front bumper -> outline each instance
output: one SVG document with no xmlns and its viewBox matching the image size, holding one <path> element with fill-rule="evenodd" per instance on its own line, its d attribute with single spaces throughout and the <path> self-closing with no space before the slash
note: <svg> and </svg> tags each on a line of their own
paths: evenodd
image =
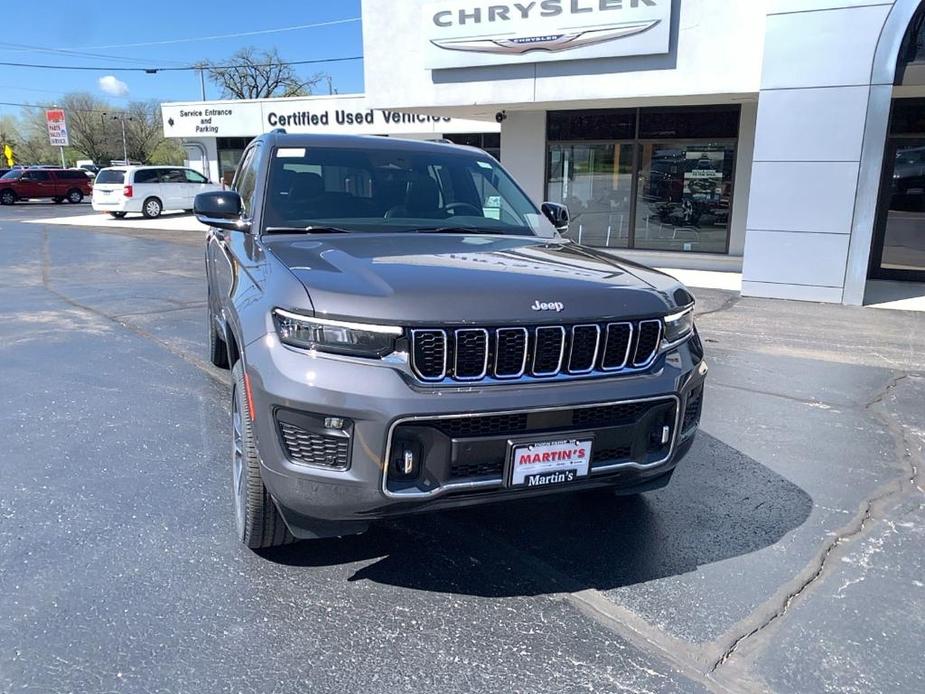
<svg viewBox="0 0 925 694">
<path fill-rule="evenodd" d="M 691 445 L 699 416 L 699 402 L 707 367 L 688 342 L 659 357 L 646 372 L 601 378 L 550 383 L 426 387 L 410 382 L 405 373 L 385 363 L 365 364 L 303 352 L 286 347 L 271 333 L 245 347 L 245 363 L 254 399 L 255 426 L 264 482 L 296 537 L 311 537 L 352 532 L 374 519 L 445 508 L 602 486 L 632 488 L 664 482 Z M 449 461 L 446 455 L 425 455 L 424 473 L 414 482 L 393 479 L 388 470 L 396 436 L 422 420 L 460 419 L 522 412 L 529 416 L 530 427 L 518 431 L 516 438 L 543 440 L 568 434 L 590 431 L 614 443 L 623 435 L 629 452 L 592 466 L 591 474 L 579 482 L 537 490 L 507 487 L 503 467 L 474 469 L 470 477 L 448 477 Z M 337 417 L 350 422 L 346 469 L 307 465 L 292 461 L 280 430 L 280 414 L 310 413 L 318 418 Z M 586 418 L 569 425 L 568 412 L 628 402 L 661 404 L 661 410 L 647 419 L 643 413 L 635 424 L 625 421 L 608 425 Z M 507 443 L 511 433 L 502 428 L 475 437 L 449 433 L 454 460 L 464 448 L 475 463 L 481 453 L 497 461 L 498 443 Z M 670 428 L 669 442 L 661 447 L 643 443 L 653 423 Z"/>
</svg>

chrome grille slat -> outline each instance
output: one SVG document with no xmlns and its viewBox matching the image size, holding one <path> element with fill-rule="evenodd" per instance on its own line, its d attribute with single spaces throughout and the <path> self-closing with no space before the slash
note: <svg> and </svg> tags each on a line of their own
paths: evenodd
<svg viewBox="0 0 925 694">
<path fill-rule="evenodd" d="M 518 379 L 546 379 L 635 372 L 650 368 L 662 350 L 663 323 L 662 318 L 568 325 L 481 327 L 462 327 L 451 329 L 409 329 L 411 370 L 423 382 L 439 383 L 486 381 L 502 382 Z"/>
<path fill-rule="evenodd" d="M 572 374 L 583 374 L 590 373 L 596 366 L 600 343 L 600 327 L 596 324 L 584 324 L 571 327 L 571 341 L 567 371 Z M 593 341 L 593 346 L 588 354 L 590 344 L 588 340 Z"/>
<path fill-rule="evenodd" d="M 603 371 L 613 371 L 625 368 L 629 360 L 633 340 L 634 328 L 632 322 L 622 322 L 618 323 L 609 323 L 606 327 L 605 339 L 601 367 Z"/>
<path fill-rule="evenodd" d="M 653 360 L 657 353 L 661 342 L 662 320 L 646 320 L 640 322 L 633 361 L 633 367 L 642 367 L 648 364 Z"/>
<path fill-rule="evenodd" d="M 456 380 L 465 381 L 481 380 L 487 375 L 489 352 L 489 334 L 486 329 L 476 328 L 455 330 L 454 359 L 453 375 Z"/>
<path fill-rule="evenodd" d="M 412 343 L 411 356 L 411 364 L 417 376 L 426 381 L 439 381 L 445 378 L 447 370 L 447 336 L 444 330 L 435 329 L 431 330 L 411 330 Z"/>
<path fill-rule="evenodd" d="M 526 370 L 529 344 L 529 331 L 525 328 L 500 328 L 495 331 L 494 356 L 494 377 L 499 378 L 518 378 L 524 374 Z M 516 370 L 510 367 L 515 364 L 520 364 Z M 518 346 L 522 342 L 522 347 Z"/>
<path fill-rule="evenodd" d="M 539 326 L 534 333 L 533 360 L 531 368 L 532 375 L 538 377 L 548 377 L 557 375 L 561 371 L 564 359 L 566 330 L 561 326 Z M 555 368 L 543 370 L 537 368 L 537 362 L 551 362 L 555 357 L 556 350 L 559 353 Z M 558 334 L 558 338 L 553 337 L 553 333 Z"/>
</svg>

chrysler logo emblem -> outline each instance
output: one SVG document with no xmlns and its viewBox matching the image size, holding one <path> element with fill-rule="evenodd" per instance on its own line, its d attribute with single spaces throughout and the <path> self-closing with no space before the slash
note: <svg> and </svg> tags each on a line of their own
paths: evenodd
<svg viewBox="0 0 925 694">
<path fill-rule="evenodd" d="M 622 23 L 586 30 L 567 30 L 541 35 L 526 35 L 505 37 L 431 40 L 434 45 L 445 50 L 517 55 L 535 51 L 558 52 L 599 44 L 642 33 L 659 24 L 660 20 Z"/>
</svg>

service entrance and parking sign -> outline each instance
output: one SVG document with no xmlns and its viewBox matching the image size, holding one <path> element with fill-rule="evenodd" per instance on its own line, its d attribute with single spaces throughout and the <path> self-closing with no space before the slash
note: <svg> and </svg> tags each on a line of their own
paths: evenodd
<svg viewBox="0 0 925 694">
<path fill-rule="evenodd" d="M 50 109 L 45 112 L 47 129 L 51 146 L 65 147 L 69 147 L 69 141 L 66 120 L 66 115 L 64 109 Z"/>
</svg>

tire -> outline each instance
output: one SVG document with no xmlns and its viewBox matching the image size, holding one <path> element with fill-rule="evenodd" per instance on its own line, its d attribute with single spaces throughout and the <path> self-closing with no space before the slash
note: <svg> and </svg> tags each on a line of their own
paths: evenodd
<svg viewBox="0 0 925 694">
<path fill-rule="evenodd" d="M 262 481 L 249 407 L 246 395 L 243 363 L 239 360 L 235 365 L 232 374 L 233 385 L 232 392 L 232 487 L 235 510 L 235 523 L 238 536 L 241 542 L 251 549 L 265 549 L 290 543 L 295 541 L 284 522 Z"/>
<path fill-rule="evenodd" d="M 74 204 L 78 204 L 83 201 L 84 196 L 82 192 L 78 189 L 72 189 L 67 192 L 66 198 L 69 203 Z"/>
<path fill-rule="evenodd" d="M 59 204 L 63 203 L 64 199 L 63 197 L 53 197 L 52 199 L 55 204 Z"/>
<path fill-rule="evenodd" d="M 109 214 L 115 219 L 124 219 L 127 213 L 125 212 L 110 212 Z"/>
<path fill-rule="evenodd" d="M 209 334 L 209 342 L 210 362 L 216 367 L 227 370 L 229 367 L 228 350 L 225 342 L 218 334 L 213 321 L 211 310 L 209 310 L 209 324 L 208 328 Z"/>
<path fill-rule="evenodd" d="M 151 219 L 159 217 L 162 211 L 162 203 L 157 197 L 150 197 L 145 200 L 142 207 L 143 216 L 148 219 Z"/>
<path fill-rule="evenodd" d="M 7 190 L 0 191 L 0 204 L 5 205 L 11 205 L 15 203 L 17 199 L 17 197 L 14 191 L 9 189 L 5 189 Z"/>
</svg>

